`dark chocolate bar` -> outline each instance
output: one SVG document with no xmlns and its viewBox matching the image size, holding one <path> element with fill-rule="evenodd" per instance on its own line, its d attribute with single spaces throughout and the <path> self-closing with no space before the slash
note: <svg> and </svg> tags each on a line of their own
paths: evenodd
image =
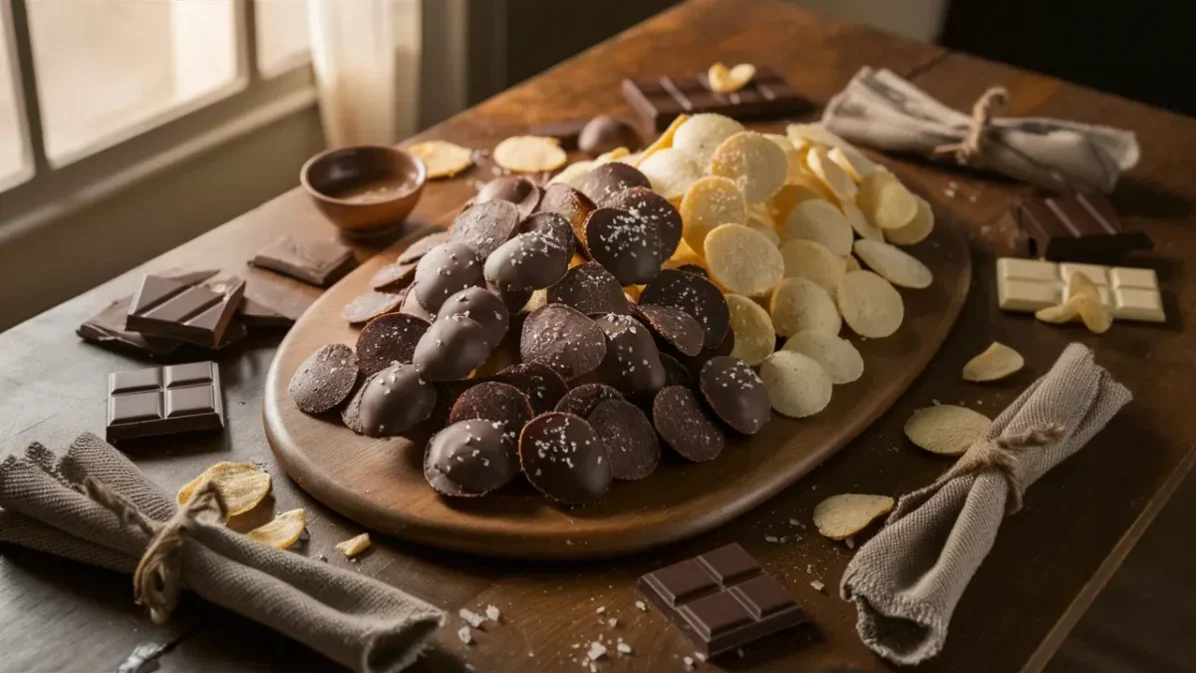
<svg viewBox="0 0 1196 673">
<path fill-rule="evenodd" d="M 631 107 L 651 126 L 659 131 L 664 130 L 679 114 L 719 113 L 739 120 L 782 117 L 803 113 L 812 109 L 812 104 L 797 93 L 775 69 L 760 67 L 751 81 L 739 91 L 723 94 L 710 89 L 706 74 L 672 77 L 662 77 L 637 81 L 624 80 L 622 84 L 623 95 Z"/>
<path fill-rule="evenodd" d="M 138 292 L 134 297 L 125 324 L 126 330 L 157 336 L 178 339 L 209 348 L 217 348 L 223 343 L 225 334 L 240 305 L 246 283 L 238 279 L 217 289 L 158 276 L 146 275 Z"/>
<path fill-rule="evenodd" d="M 1059 261 L 1106 263 L 1114 261 L 1124 253 L 1135 250 L 1150 250 L 1154 246 L 1144 232 L 1127 230 L 1107 198 L 1097 194 L 1077 194 L 1072 195 L 1022 199 L 1014 202 L 1012 208 L 1013 217 L 1027 246 L 1028 257 Z"/>
<path fill-rule="evenodd" d="M 213 361 L 112 373 L 109 378 L 108 408 L 106 438 L 111 442 L 141 437 L 197 431 L 222 429 L 225 425 L 219 369 Z"/>
<path fill-rule="evenodd" d="M 742 646 L 784 628 L 804 623 L 806 618 L 803 610 L 792 598 L 787 590 L 771 576 L 738 544 L 731 544 L 647 574 L 637 580 L 638 590 L 691 639 L 700 653 L 711 656 Z"/>
<path fill-rule="evenodd" d="M 326 287 L 330 285 L 356 266 L 356 260 L 352 249 L 334 240 L 300 240 L 288 235 L 277 239 L 264 249 L 256 254 L 250 262 L 254 266 L 272 270 L 319 287 Z"/>
</svg>

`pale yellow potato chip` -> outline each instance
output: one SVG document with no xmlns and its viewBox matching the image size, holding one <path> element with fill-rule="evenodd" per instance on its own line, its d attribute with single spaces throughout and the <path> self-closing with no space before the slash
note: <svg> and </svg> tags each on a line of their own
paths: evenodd
<svg viewBox="0 0 1196 673">
<path fill-rule="evenodd" d="M 837 204 L 843 213 L 854 232 L 862 238 L 875 241 L 885 242 L 885 233 L 871 223 L 861 209 L 852 202 L 848 201 Z"/>
<path fill-rule="evenodd" d="M 757 296 L 768 292 L 783 278 L 784 262 L 779 251 L 773 243 L 761 233 L 741 224 L 724 224 L 711 231 L 704 241 L 704 252 L 707 265 L 713 279 L 733 293 L 749 296 Z"/>
<path fill-rule="evenodd" d="M 292 546 L 301 538 L 306 527 L 306 517 L 305 510 L 301 508 L 285 512 L 278 515 L 271 521 L 246 533 L 247 538 L 281 549 L 286 549 Z"/>
<path fill-rule="evenodd" d="M 806 330 L 813 330 L 836 336 L 842 327 L 842 318 L 830 294 L 819 284 L 807 278 L 785 278 L 776 286 L 771 297 L 769 308 L 775 330 L 780 336 L 788 337 Z"/>
<path fill-rule="evenodd" d="M 836 146 L 827 151 L 828 157 L 842 169 L 850 177 L 858 184 L 868 175 L 880 169 L 857 150 L 853 151 L 846 150 L 841 146 Z"/>
<path fill-rule="evenodd" d="M 1055 324 L 1062 324 L 1076 320 L 1080 315 L 1078 305 L 1086 299 L 1082 296 L 1078 295 L 1069 298 L 1066 302 L 1055 306 L 1046 307 L 1035 312 L 1035 316 L 1037 320 L 1044 322 Z"/>
<path fill-rule="evenodd" d="M 726 177 L 734 181 L 742 191 L 747 203 L 760 203 L 770 198 L 785 184 L 788 172 L 787 159 L 782 149 L 763 135 L 753 131 L 744 131 L 729 137 L 716 148 L 709 161 L 708 170 L 710 174 Z"/>
<path fill-rule="evenodd" d="M 492 157 L 496 164 L 503 168 L 514 172 L 533 173 L 552 171 L 564 165 L 567 161 L 567 154 L 559 145 L 559 141 L 553 138 L 533 136 L 515 136 L 504 139 L 493 150 Z"/>
<path fill-rule="evenodd" d="M 1113 318 L 1102 302 L 1098 288 L 1088 276 L 1082 273 L 1072 273 L 1067 280 L 1067 295 L 1069 299 L 1077 297 L 1083 298 L 1076 303 L 1076 308 L 1082 320 L 1089 331 L 1098 334 L 1104 333 L 1111 327 Z"/>
<path fill-rule="evenodd" d="M 846 272 L 862 270 L 862 268 L 857 258 L 853 255 L 846 255 L 844 258 Z"/>
<path fill-rule="evenodd" d="M 854 243 L 854 253 L 861 261 L 878 274 L 897 286 L 918 289 L 929 287 L 933 280 L 933 274 L 924 264 L 909 254 L 890 244 L 861 238 Z"/>
<path fill-rule="evenodd" d="M 268 496 L 271 490 L 271 477 L 260 466 L 250 463 L 237 463 L 224 461 L 213 465 L 178 491 L 177 501 L 180 506 L 189 502 L 199 488 L 209 482 L 213 484 L 223 500 L 226 510 L 226 516 L 231 517 L 248 512 Z"/>
<path fill-rule="evenodd" d="M 731 356 L 742 360 L 751 366 L 757 366 L 774 352 L 776 337 L 771 318 L 765 309 L 751 298 L 736 294 L 725 294 L 730 314 L 730 322 L 734 337 L 734 344 Z"/>
<path fill-rule="evenodd" d="M 918 206 L 913 194 L 909 192 L 893 174 L 883 171 L 879 171 L 867 176 L 860 184 L 856 203 L 874 225 L 883 230 L 899 229 L 911 223 L 917 214 Z"/>
<path fill-rule="evenodd" d="M 683 197 L 691 185 L 702 176 L 702 169 L 686 152 L 673 148 L 667 148 L 658 151 L 641 163 L 638 168 L 649 180 L 653 190 L 670 200 Z"/>
<path fill-rule="evenodd" d="M 813 517 L 815 525 L 823 536 L 835 540 L 845 540 L 863 531 L 876 519 L 890 512 L 895 504 L 894 499 L 889 496 L 857 494 L 840 494 L 825 499 L 814 508 Z"/>
<path fill-rule="evenodd" d="M 796 239 L 782 243 L 780 250 L 785 268 L 784 277 L 803 277 L 820 284 L 832 297 L 846 272 L 845 258 L 834 254 L 824 246 L 816 241 Z"/>
<path fill-rule="evenodd" d="M 772 408 L 779 413 L 794 418 L 803 418 L 811 416 L 825 409 L 832 397 L 832 381 L 822 367 L 813 359 L 799 352 L 782 350 L 771 354 L 761 364 L 759 374 L 768 394 Z"/>
<path fill-rule="evenodd" d="M 876 171 L 885 170 L 872 161 L 856 147 L 842 138 L 826 129 L 820 122 L 809 124 L 792 124 L 787 127 L 786 134 L 795 147 L 799 147 L 803 144 L 820 145 L 829 149 L 837 149 L 847 160 L 861 179 Z"/>
<path fill-rule="evenodd" d="M 847 202 L 853 200 L 858 189 L 856 184 L 848 174 L 828 157 L 826 150 L 820 147 L 813 147 L 805 154 L 805 163 L 812 173 L 819 178 L 834 195 L 839 202 Z"/>
<path fill-rule="evenodd" d="M 827 374 L 833 384 L 846 384 L 857 380 L 863 375 L 864 363 L 861 355 L 851 342 L 838 336 L 812 330 L 805 330 L 795 334 L 784 343 L 782 350 L 798 352 L 803 354 L 817 362 Z"/>
<path fill-rule="evenodd" d="M 619 157 L 616 161 L 628 164 L 633 166 L 637 166 L 643 151 L 632 153 Z"/>
<path fill-rule="evenodd" d="M 706 263 L 704 259 L 690 248 L 684 239 L 679 244 L 673 254 L 662 266 L 665 268 L 675 268 L 687 264 L 693 264 L 706 269 Z"/>
<path fill-rule="evenodd" d="M 895 229 L 881 230 L 885 240 L 895 245 L 914 245 L 924 240 L 933 232 L 935 221 L 933 209 L 926 200 L 914 194 L 917 205 L 917 212 L 914 218 L 905 226 Z"/>
<path fill-rule="evenodd" d="M 546 289 L 534 290 L 525 306 L 519 312 L 529 314 L 548 304 Z"/>
<path fill-rule="evenodd" d="M 882 338 L 893 334 L 900 326 L 904 318 L 904 306 L 901 296 L 889 281 L 870 271 L 861 270 L 846 273 L 837 290 L 837 303 L 843 319 L 858 335 L 869 338 Z"/>
<path fill-rule="evenodd" d="M 733 181 L 723 177 L 708 176 L 695 181 L 683 197 L 679 210 L 683 223 L 683 236 L 685 241 L 694 252 L 704 253 L 704 240 L 711 231 L 722 224 L 742 224 L 746 222 L 746 205 L 742 193 Z"/>
<path fill-rule="evenodd" d="M 626 147 L 620 146 L 598 156 L 594 160 L 595 166 L 622 160 L 631 155 L 630 150 Z"/>
<path fill-rule="evenodd" d="M 473 165 L 472 150 L 447 141 L 433 140 L 414 144 L 406 149 L 409 153 L 421 159 L 425 165 L 428 179 L 454 176 Z"/>
<path fill-rule="evenodd" d="M 828 201 L 810 199 L 797 204 L 792 210 L 780 230 L 781 240 L 812 240 L 823 245 L 836 255 L 842 256 L 851 253 L 854 237 L 853 230 L 845 215 L 834 205 Z"/>
<path fill-rule="evenodd" d="M 776 231 L 775 224 L 770 211 L 766 204 L 749 204 L 747 212 L 746 226 L 762 234 L 772 242 L 774 246 L 779 246 L 781 242 L 780 236 Z"/>
<path fill-rule="evenodd" d="M 676 129 L 672 141 L 672 146 L 690 154 L 698 164 L 704 168 L 708 165 L 711 157 L 716 149 L 728 138 L 745 130 L 742 124 L 726 116 L 710 113 L 695 114 Z"/>
<path fill-rule="evenodd" d="M 1015 350 L 1003 344 L 994 341 L 987 349 L 973 358 L 963 367 L 962 378 L 967 381 L 982 382 L 1002 379 L 1022 369 L 1024 365 L 1024 357 Z"/>
<path fill-rule="evenodd" d="M 766 204 L 775 223 L 782 223 L 786 221 L 795 206 L 807 200 L 829 200 L 829 196 L 820 191 L 820 186 L 814 184 L 812 179 L 802 178 L 803 182 L 784 185 Z"/>
<path fill-rule="evenodd" d="M 588 160 L 582 160 L 568 165 L 560 172 L 549 180 L 548 184 L 553 184 L 557 183 L 564 184 L 580 191 L 586 177 L 591 170 L 596 165 L 594 161 Z"/>
<path fill-rule="evenodd" d="M 787 171 L 786 184 L 799 182 L 806 179 L 803 154 L 796 149 L 786 136 L 778 134 L 764 134 L 764 136 L 778 146 L 786 156 Z"/>
<path fill-rule="evenodd" d="M 363 552 L 371 546 L 371 541 L 368 533 L 363 533 L 352 538 L 343 541 L 335 545 L 335 549 L 341 552 L 347 557 L 351 558 Z"/>
<path fill-rule="evenodd" d="M 731 93 L 739 90 L 749 83 L 756 73 L 756 67 L 751 64 L 739 64 L 729 69 L 719 61 L 708 69 L 707 78 L 711 90 L 720 93 Z"/>
<path fill-rule="evenodd" d="M 632 285 L 623 287 L 625 297 L 626 297 L 629 302 L 637 303 L 642 292 L 645 286 L 643 285 Z"/>
<path fill-rule="evenodd" d="M 640 152 L 638 158 L 634 161 L 629 162 L 632 166 L 636 167 L 659 150 L 672 147 L 673 139 L 678 128 L 688 121 L 689 116 L 685 114 L 680 114 L 675 118 L 660 136 L 647 147 Z"/>
<path fill-rule="evenodd" d="M 935 454 L 954 456 L 962 455 L 990 428 L 991 420 L 982 414 L 962 406 L 950 405 L 937 405 L 917 410 L 904 426 L 905 435 L 916 445 Z"/>
</svg>

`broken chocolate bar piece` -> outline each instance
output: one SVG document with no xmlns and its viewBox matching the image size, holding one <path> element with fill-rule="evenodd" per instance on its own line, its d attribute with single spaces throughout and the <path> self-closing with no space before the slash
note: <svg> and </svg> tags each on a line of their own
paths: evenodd
<svg viewBox="0 0 1196 673">
<path fill-rule="evenodd" d="M 219 370 L 213 361 L 112 373 L 109 378 L 107 425 L 106 438 L 112 442 L 141 437 L 197 431 L 222 429 L 225 424 Z"/>
<path fill-rule="evenodd" d="M 638 590 L 692 640 L 700 653 L 711 656 L 737 648 L 784 628 L 804 623 L 806 619 L 804 612 L 784 587 L 771 576 L 738 544 L 730 544 L 673 565 L 646 574 L 637 581 Z"/>
<path fill-rule="evenodd" d="M 1132 250 L 1150 250 L 1154 246 L 1145 233 L 1126 229 L 1110 203 L 1100 194 L 1082 194 L 1022 199 L 1012 204 L 1012 216 L 1027 247 L 1027 256 L 1055 261 L 1109 262 Z"/>
<path fill-rule="evenodd" d="M 333 240 L 300 240 L 290 236 L 282 236 L 254 256 L 250 263 L 255 266 L 272 270 L 319 287 L 327 287 L 354 268 L 357 264 L 352 249 Z"/>
<path fill-rule="evenodd" d="M 659 131 L 664 130 L 679 114 L 716 113 L 740 120 L 783 117 L 802 113 L 812 109 L 811 103 L 797 94 L 777 70 L 760 67 L 752 80 L 739 90 L 724 94 L 712 90 L 705 74 L 623 81 L 622 92 L 629 105 L 652 127 Z"/>
<path fill-rule="evenodd" d="M 226 332 L 240 306 L 246 283 L 240 280 L 221 286 L 217 289 L 152 275 L 146 275 L 138 292 L 133 298 L 125 324 L 125 329 L 155 336 L 174 338 L 210 348 L 216 348 L 222 344 Z"/>
</svg>

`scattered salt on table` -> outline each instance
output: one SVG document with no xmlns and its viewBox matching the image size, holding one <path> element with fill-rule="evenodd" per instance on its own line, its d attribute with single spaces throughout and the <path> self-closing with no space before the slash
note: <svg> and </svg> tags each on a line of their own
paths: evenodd
<svg viewBox="0 0 1196 673">
<path fill-rule="evenodd" d="M 496 622 L 500 619 L 501 614 L 499 609 L 493 605 L 488 605 L 486 608 L 486 614 L 489 619 Z"/>
<path fill-rule="evenodd" d="M 469 626 L 464 626 L 458 630 L 457 634 L 462 643 L 467 644 L 471 644 L 472 640 L 472 635 Z"/>
<path fill-rule="evenodd" d="M 636 608 L 641 611 L 647 611 L 647 605 L 642 601 L 637 600 L 635 603 Z"/>
<path fill-rule="evenodd" d="M 824 583 L 818 580 L 815 580 L 810 583 L 810 586 L 816 590 L 821 592 L 825 587 Z"/>
<path fill-rule="evenodd" d="M 590 645 L 587 655 L 591 661 L 595 661 L 601 658 L 607 653 L 607 649 L 601 642 L 593 641 Z"/>
<path fill-rule="evenodd" d="M 461 608 L 459 611 L 460 618 L 474 628 L 479 628 L 484 623 L 486 618 L 465 608 Z"/>
</svg>

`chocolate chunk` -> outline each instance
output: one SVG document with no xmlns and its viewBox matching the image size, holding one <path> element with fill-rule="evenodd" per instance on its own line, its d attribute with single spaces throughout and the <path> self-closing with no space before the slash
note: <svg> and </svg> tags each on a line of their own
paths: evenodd
<svg viewBox="0 0 1196 673">
<path fill-rule="evenodd" d="M 394 364 L 412 364 L 416 346 L 422 336 L 429 328 L 429 322 L 420 318 L 402 313 L 389 313 L 375 318 L 363 327 L 357 339 L 356 348 L 359 365 L 364 376 L 369 376 Z"/>
<path fill-rule="evenodd" d="M 652 413 L 654 426 L 664 441 L 683 457 L 694 462 L 703 462 L 712 460 L 720 454 L 725 445 L 724 433 L 708 416 L 706 410 L 696 394 L 686 386 L 674 385 L 659 390 L 653 402 Z"/>
<path fill-rule="evenodd" d="M 486 258 L 516 233 L 521 217 L 517 206 L 507 201 L 495 200 L 469 206 L 456 217 L 449 230 L 448 240 L 470 246 L 481 260 Z"/>
<path fill-rule="evenodd" d="M 601 330 L 589 318 L 572 308 L 558 304 L 549 304 L 531 313 L 525 320 L 520 339 L 520 354 L 522 362 L 536 362 L 549 366 L 567 380 L 587 374 L 598 368 L 606 354 L 606 339 Z"/>
<path fill-rule="evenodd" d="M 583 418 L 588 417 L 593 410 L 601 403 L 608 400 L 624 400 L 623 395 L 616 389 L 608 385 L 600 383 L 587 383 L 575 387 L 567 392 L 556 405 L 555 411 L 573 414 Z"/>
<path fill-rule="evenodd" d="M 595 319 L 595 323 L 607 338 L 606 354 L 601 369 L 604 380 L 620 391 L 630 394 L 654 392 L 664 386 L 666 375 L 654 340 L 647 327 L 631 316 L 609 313 Z"/>
<path fill-rule="evenodd" d="M 449 234 L 447 231 L 437 231 L 427 235 L 411 244 L 402 252 L 398 256 L 396 263 L 403 264 L 417 263 L 425 254 L 433 248 L 448 240 Z"/>
<path fill-rule="evenodd" d="M 619 162 L 609 162 L 595 167 L 587 174 L 582 183 L 581 190 L 589 199 L 599 206 L 604 206 L 607 199 L 627 189 L 635 187 L 651 188 L 650 181 L 637 169 L 625 163 Z"/>
<path fill-rule="evenodd" d="M 677 359 L 665 353 L 660 353 L 660 358 L 666 373 L 666 387 L 679 385 L 684 386 L 691 387 L 694 383 L 692 375 L 687 367 Z"/>
<path fill-rule="evenodd" d="M 353 300 L 342 309 L 341 315 L 348 323 L 356 325 L 365 323 L 377 317 L 395 311 L 404 301 L 411 288 L 398 292 L 385 292 L 374 290 L 367 290 Z"/>
<path fill-rule="evenodd" d="M 507 332 L 510 322 L 509 311 L 502 299 L 488 289 L 479 287 L 471 287 L 463 290 L 448 298 L 437 313 L 437 320 L 454 315 L 462 315 L 477 322 L 485 328 L 489 341 L 493 346 L 501 343 Z"/>
<path fill-rule="evenodd" d="M 640 408 L 624 400 L 607 400 L 598 404 L 588 415 L 586 419 L 606 444 L 613 478 L 623 480 L 636 480 L 644 478 L 653 472 L 659 461 L 661 452 L 655 431 L 651 423 Z"/>
<path fill-rule="evenodd" d="M 552 410 L 569 390 L 567 382 L 554 370 L 546 365 L 537 363 L 523 363 L 510 366 L 495 375 L 492 380 L 508 384 L 517 388 L 527 396 L 535 414 L 541 414 Z"/>
<path fill-rule="evenodd" d="M 738 432 L 748 435 L 754 435 L 770 417 L 771 405 L 766 388 L 757 373 L 741 359 L 725 356 L 713 357 L 703 366 L 699 375 L 700 388 L 707 402 L 718 417 Z"/>
<path fill-rule="evenodd" d="M 399 308 L 400 312 L 418 317 L 432 323 L 435 319 L 435 314 L 429 311 L 421 305 L 415 292 L 413 287 L 409 287 L 406 291 Z"/>
<path fill-rule="evenodd" d="M 370 287 L 375 290 L 393 292 L 405 289 L 414 282 L 418 262 L 404 263 L 394 262 L 381 268 L 370 280 Z"/>
<path fill-rule="evenodd" d="M 576 241 L 582 241 L 584 236 L 584 225 L 589 214 L 598 207 L 584 194 L 568 185 L 558 183 L 548 185 L 540 205 L 540 211 L 545 212 L 555 212 L 563 216 L 571 225 Z M 584 255 L 589 255 L 583 244 L 577 250 Z"/>
<path fill-rule="evenodd" d="M 722 343 L 729 329 L 730 315 L 726 300 L 714 284 L 702 276 L 674 269 L 663 269 L 655 279 L 644 288 L 639 297 L 639 304 L 654 304 L 679 308 L 692 316 L 701 324 L 705 334 L 704 344 L 706 348 L 716 348 Z"/>
<path fill-rule="evenodd" d="M 644 220 L 623 209 L 602 207 L 592 212 L 585 224 L 585 244 L 592 258 L 610 271 L 623 286 L 649 283 L 659 274 L 661 262 L 661 241 L 655 229 Z"/>
<path fill-rule="evenodd" d="M 539 233 L 545 236 L 567 251 L 570 258 L 572 258 L 575 240 L 572 228 L 568 220 L 561 214 L 549 211 L 544 211 L 533 214 L 521 222 L 520 231 L 524 233 Z"/>
<path fill-rule="evenodd" d="M 644 575 L 637 582 L 637 589 L 663 614 L 692 641 L 700 654 L 710 657 L 738 648 L 785 628 L 806 623 L 805 613 L 782 585 L 770 575 L 739 544 L 730 544 Z"/>
<path fill-rule="evenodd" d="M 547 289 L 547 299 L 549 303 L 557 303 L 572 307 L 585 314 L 614 313 L 628 314 L 630 308 L 619 281 L 601 264 L 592 261 L 569 269 L 563 278 Z"/>
<path fill-rule="evenodd" d="M 1097 194 L 1076 194 L 1043 198 L 1028 198 L 1015 201 L 1012 207 L 1013 217 L 1028 244 L 1028 257 L 1058 261 L 1085 262 L 1106 264 L 1115 262 L 1127 252 L 1135 250 L 1150 250 L 1154 245 L 1144 232 L 1126 229 L 1114 208 L 1104 196 Z"/>
<path fill-rule="evenodd" d="M 533 418 L 522 430 L 519 443 L 520 462 L 529 481 L 550 499 L 569 504 L 579 504 L 599 499 L 608 489 L 613 478 L 605 444 L 587 421 L 567 413 L 551 412 Z"/>
<path fill-rule="evenodd" d="M 661 340 L 685 356 L 697 356 L 704 346 L 705 333 L 700 323 L 688 313 L 677 307 L 652 304 L 639 304 L 634 307 L 634 312 L 649 328 Z"/>
<path fill-rule="evenodd" d="M 272 270 L 319 287 L 327 287 L 357 266 L 352 249 L 334 240 L 303 240 L 286 235 L 278 238 L 254 256 L 250 262 L 254 266 Z"/>
<path fill-rule="evenodd" d="M 321 414 L 339 406 L 350 396 L 357 382 L 359 370 L 358 360 L 352 349 L 343 344 L 329 344 L 318 349 L 303 362 L 295 372 L 289 384 L 289 391 L 297 407 L 308 414 Z"/>
<path fill-rule="evenodd" d="M 663 132 L 679 114 L 717 113 L 739 120 L 791 117 L 813 109 L 813 104 L 799 96 L 778 71 L 771 68 L 760 67 L 748 85 L 734 92 L 725 94 L 712 91 L 705 74 L 670 77 L 655 77 L 640 81 L 624 80 L 622 84 L 623 98 L 651 128 Z"/>
<path fill-rule="evenodd" d="M 526 177 L 518 176 L 502 176 L 485 183 L 478 191 L 472 202 L 473 206 L 496 200 L 506 201 L 516 205 L 520 218 L 526 218 L 535 211 L 540 202 L 543 193 L 540 187 Z"/>
<path fill-rule="evenodd" d="M 126 317 L 134 297 L 126 296 L 112 303 L 98 314 L 82 323 L 76 332 L 85 341 L 136 355 L 143 355 L 151 357 L 161 357 L 172 353 L 185 343 L 180 340 L 146 335 L 125 329 Z M 218 274 L 217 270 L 200 270 L 196 271 L 176 273 L 168 272 L 162 276 L 187 285 L 196 285 Z M 233 332 L 226 331 L 225 340 L 221 347 L 229 343 Z M 239 335 L 244 336 L 243 329 Z"/>
<path fill-rule="evenodd" d="M 288 317 L 250 297 L 244 296 L 238 309 L 234 323 L 229 326 L 232 330 L 237 321 L 248 327 L 257 328 L 289 327 L 294 324 L 294 319 Z M 226 330 L 224 341 L 228 340 L 229 331 Z"/>
<path fill-rule="evenodd" d="M 486 280 L 497 287 L 534 290 L 546 288 L 561 279 L 567 271 L 572 254 L 556 240 L 540 232 L 529 232 L 518 235 L 498 248 L 486 261 L 484 269 Z"/>
<path fill-rule="evenodd" d="M 618 193 L 611 197 L 604 206 L 623 209 L 644 221 L 657 232 L 660 243 L 660 261 L 661 265 L 674 254 L 682 238 L 682 219 L 676 208 L 664 197 L 648 188 L 634 187 Z"/>
<path fill-rule="evenodd" d="M 643 140 L 635 129 L 625 121 L 606 115 L 600 115 L 591 119 L 580 132 L 578 138 L 578 149 L 586 154 L 596 155 L 605 153 L 620 147 L 624 147 L 633 152 L 641 148 L 643 144 Z"/>
<path fill-rule="evenodd" d="M 482 420 L 464 420 L 450 425 L 434 435 L 429 442 L 424 456 L 424 474 L 429 484 L 440 494 L 456 497 L 475 497 L 484 495 L 508 483 L 520 471 L 516 442 L 504 439 L 500 424 Z"/>
<path fill-rule="evenodd" d="M 411 289 L 422 306 L 432 312 L 436 312 L 448 297 L 468 287 L 484 286 L 485 282 L 482 263 L 471 247 L 459 242 L 446 242 L 429 251 L 418 263 L 414 285 Z"/>
<path fill-rule="evenodd" d="M 436 404 L 436 390 L 434 386 L 424 381 L 414 365 L 396 364 L 377 372 L 366 381 L 361 390 L 357 409 L 359 433 L 374 437 L 382 437 L 398 435 L 410 430 L 430 416 Z"/>
<path fill-rule="evenodd" d="M 582 130 L 591 119 L 587 117 L 545 123 L 532 126 L 529 130 L 530 135 L 540 137 L 555 138 L 560 144 L 561 148 L 568 151 L 578 149 L 578 139 Z"/>
<path fill-rule="evenodd" d="M 460 315 L 454 315 L 434 322 L 417 344 L 413 357 L 413 362 L 417 370 L 426 381 L 463 380 L 476 368 L 485 362 L 493 348 L 485 330 L 478 322 Z"/>
<path fill-rule="evenodd" d="M 244 293 L 245 282 L 239 279 L 222 287 L 220 292 L 201 285 L 192 285 L 167 278 L 146 274 L 138 293 L 134 296 L 125 325 L 126 329 L 156 336 L 173 338 L 209 348 L 216 348 L 223 342 L 225 333 L 236 314 Z"/>
<path fill-rule="evenodd" d="M 113 442 L 142 437 L 223 429 L 225 424 L 219 368 L 215 362 L 200 362 L 189 364 L 150 368 L 109 374 L 106 439 Z"/>
<path fill-rule="evenodd" d="M 522 428 L 533 416 L 532 408 L 528 397 L 519 389 L 509 384 L 493 381 L 488 381 L 472 386 L 459 396 L 452 408 L 448 419 L 448 423 L 456 423 L 463 420 L 478 419 L 500 423 L 504 437 L 514 448 Z"/>
</svg>

